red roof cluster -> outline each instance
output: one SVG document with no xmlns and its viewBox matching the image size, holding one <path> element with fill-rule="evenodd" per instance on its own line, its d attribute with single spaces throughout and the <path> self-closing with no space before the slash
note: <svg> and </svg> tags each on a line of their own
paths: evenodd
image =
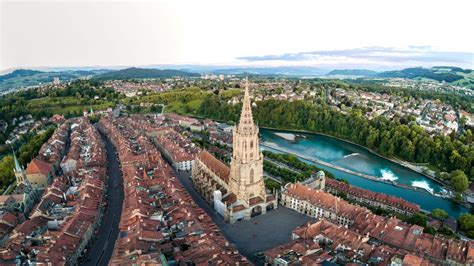
<svg viewBox="0 0 474 266">
<path fill-rule="evenodd" d="M 474 242 L 441 237 L 423 233 L 423 227 L 416 225 L 409 225 L 394 217 L 385 217 L 373 214 L 367 209 L 354 205 L 323 191 L 312 189 L 299 183 L 292 184 L 287 187 L 287 192 L 295 198 L 306 200 L 317 206 L 335 213 L 339 216 L 346 217 L 353 221 L 348 228 L 359 236 L 368 236 L 390 246 L 429 260 L 435 263 L 442 261 L 451 261 L 470 264 L 474 262 Z M 344 235 L 349 234 L 344 231 Z"/>
<path fill-rule="evenodd" d="M 66 151 L 66 143 L 68 139 L 70 126 L 69 123 L 63 123 L 54 131 L 53 135 L 49 138 L 47 142 L 43 144 L 38 154 L 37 159 L 50 163 L 54 165 L 58 166 L 63 156 Z"/>
<path fill-rule="evenodd" d="M 124 192 L 125 196 L 120 223 L 120 235 L 115 244 L 111 265 L 143 264 L 147 263 L 156 264 L 161 263 L 163 259 L 176 261 L 180 264 L 234 264 L 239 263 L 248 264 L 245 258 L 234 249 L 224 237 L 205 211 L 199 208 L 178 180 L 171 168 L 161 156 L 158 150 L 144 134 L 145 132 L 134 127 L 131 118 L 108 118 L 100 120 L 100 125 L 111 139 L 117 148 L 121 164 L 125 187 Z M 146 160 L 135 161 L 134 159 L 144 153 Z"/>
<path fill-rule="evenodd" d="M 92 235 L 95 227 L 99 220 L 102 209 L 102 198 L 106 173 L 105 163 L 106 157 L 106 152 L 102 144 L 100 136 L 95 128 L 85 119 L 77 119 L 72 122 L 79 124 L 72 128 L 71 136 L 75 136 L 76 140 L 71 142 L 70 150 L 67 156 L 77 158 L 77 168 L 63 176 L 56 178 L 52 184 L 45 191 L 40 202 L 33 211 L 29 219 L 15 228 L 8 242 L 4 244 L 4 248 L 0 254 L 0 263 L 11 263 L 15 258 L 28 259 L 33 263 L 57 265 L 75 264 Z M 87 156 L 82 155 L 87 152 Z"/>
<path fill-rule="evenodd" d="M 369 202 L 375 203 L 378 205 L 382 204 L 390 206 L 401 211 L 398 212 L 419 213 L 420 209 L 419 205 L 411 203 L 400 198 L 382 193 L 379 193 L 364 189 L 353 186 L 336 180 L 335 179 L 327 178 L 326 181 L 326 186 L 328 190 L 332 190 L 345 193 L 349 196 L 363 199 Z"/>
<path fill-rule="evenodd" d="M 169 155 L 174 162 L 192 161 L 199 150 L 195 146 L 188 138 L 184 138 L 183 136 L 172 129 L 167 130 L 165 134 L 161 134 L 156 137 L 156 141 Z"/>
</svg>

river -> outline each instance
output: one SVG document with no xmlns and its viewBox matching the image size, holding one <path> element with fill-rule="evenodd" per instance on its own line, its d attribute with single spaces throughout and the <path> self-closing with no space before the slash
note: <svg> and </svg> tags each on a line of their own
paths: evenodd
<svg viewBox="0 0 474 266">
<path fill-rule="evenodd" d="M 292 132 L 276 130 L 260 128 L 262 142 L 267 144 L 264 149 L 276 151 L 281 150 L 289 151 L 294 154 L 298 154 L 306 158 L 310 157 L 344 168 L 363 174 L 377 177 L 383 180 L 389 180 L 406 186 L 418 188 L 417 190 L 409 189 L 367 179 L 356 175 L 341 171 L 307 160 L 302 160 L 316 165 L 326 171 L 333 173 L 336 177 L 347 180 L 351 184 L 366 189 L 399 197 L 411 202 L 418 204 L 423 210 L 430 211 L 436 208 L 441 208 L 447 211 L 449 215 L 457 218 L 462 212 L 469 212 L 468 209 L 453 203 L 448 199 L 432 195 L 423 190 L 427 190 L 437 194 L 445 192 L 443 187 L 436 182 L 414 171 L 371 153 L 366 149 L 350 143 L 323 135 L 308 133 L 296 133 L 299 137 L 294 141 L 290 141 L 276 135 L 275 133 L 290 133 Z"/>
</svg>

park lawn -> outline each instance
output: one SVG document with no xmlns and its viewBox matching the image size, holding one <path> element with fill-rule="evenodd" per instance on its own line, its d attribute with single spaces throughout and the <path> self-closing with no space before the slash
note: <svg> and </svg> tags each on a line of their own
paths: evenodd
<svg viewBox="0 0 474 266">
<path fill-rule="evenodd" d="M 234 98 L 232 97 L 237 96 L 243 93 L 243 90 L 241 89 L 237 89 L 238 88 L 234 89 L 230 89 L 222 91 L 221 92 L 220 94 L 222 98 L 226 98 L 226 99 L 230 98 Z"/>
<path fill-rule="evenodd" d="M 42 97 L 44 98 L 40 98 L 29 100 L 27 106 L 29 108 L 43 108 L 47 107 L 64 106 L 77 105 L 78 101 L 78 99 L 74 97 L 53 97 L 55 98 L 47 97 Z"/>
<path fill-rule="evenodd" d="M 181 101 L 174 101 L 167 104 L 165 108 L 165 112 L 169 113 L 186 114 L 191 113 L 195 113 L 200 107 L 203 101 L 202 99 L 195 99 L 197 100 L 192 100 L 186 103 L 184 103 Z"/>
<path fill-rule="evenodd" d="M 166 105 L 165 110 L 165 112 L 170 113 L 177 113 L 181 114 L 184 113 L 184 104 L 180 101 L 173 101 Z"/>
<path fill-rule="evenodd" d="M 197 99 L 195 100 L 189 101 L 186 105 L 190 107 L 193 111 L 197 111 L 201 106 L 203 101 L 202 99 Z"/>
<path fill-rule="evenodd" d="M 104 104 L 88 105 L 79 105 L 63 107 L 48 107 L 30 109 L 34 112 L 40 111 L 43 110 L 47 110 L 51 112 L 51 113 L 64 115 L 69 114 L 80 114 L 85 110 L 90 111 L 91 107 L 94 111 L 97 110 L 103 110 L 109 108 L 107 107 L 112 107 L 115 105 L 112 103 L 102 103 Z"/>
</svg>

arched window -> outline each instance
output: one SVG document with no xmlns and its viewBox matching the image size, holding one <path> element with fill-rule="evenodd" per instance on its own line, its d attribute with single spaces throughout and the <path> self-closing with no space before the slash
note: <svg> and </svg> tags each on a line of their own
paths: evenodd
<svg viewBox="0 0 474 266">
<path fill-rule="evenodd" d="M 252 168 L 250 171 L 250 183 L 253 183 L 254 181 L 254 171 Z"/>
</svg>

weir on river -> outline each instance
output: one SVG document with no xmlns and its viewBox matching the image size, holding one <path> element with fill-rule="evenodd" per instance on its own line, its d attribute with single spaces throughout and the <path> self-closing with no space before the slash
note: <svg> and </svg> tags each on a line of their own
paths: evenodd
<svg viewBox="0 0 474 266">
<path fill-rule="evenodd" d="M 332 168 L 346 173 L 358 176 L 378 182 L 381 182 L 396 186 L 402 187 L 408 189 L 417 190 L 417 187 L 411 187 L 400 184 L 395 183 L 395 182 L 382 179 L 379 177 L 358 172 L 345 168 L 335 165 L 331 163 L 320 160 L 316 158 L 295 153 L 291 151 L 284 148 L 279 147 L 276 145 L 272 145 L 272 143 L 268 143 L 262 142 L 261 146 L 273 149 L 282 152 L 296 156 L 306 160 Z M 429 190 L 421 188 L 429 194 L 436 195 Z"/>
<path fill-rule="evenodd" d="M 447 193 L 442 185 L 410 169 L 373 154 L 364 148 L 332 137 L 311 133 L 294 132 L 261 128 L 260 132 L 262 140 L 260 144 L 262 148 L 279 153 L 286 153 L 295 155 L 305 162 L 313 164 L 324 170 L 332 173 L 338 178 L 346 180 L 352 185 L 373 191 L 402 198 L 410 202 L 420 205 L 421 209 L 431 211 L 436 208 L 441 208 L 447 211 L 450 216 L 457 217 L 462 213 L 470 211 L 466 208 L 454 203 L 449 199 L 438 196 Z M 295 141 L 289 141 L 274 134 L 280 132 L 298 135 Z"/>
</svg>

